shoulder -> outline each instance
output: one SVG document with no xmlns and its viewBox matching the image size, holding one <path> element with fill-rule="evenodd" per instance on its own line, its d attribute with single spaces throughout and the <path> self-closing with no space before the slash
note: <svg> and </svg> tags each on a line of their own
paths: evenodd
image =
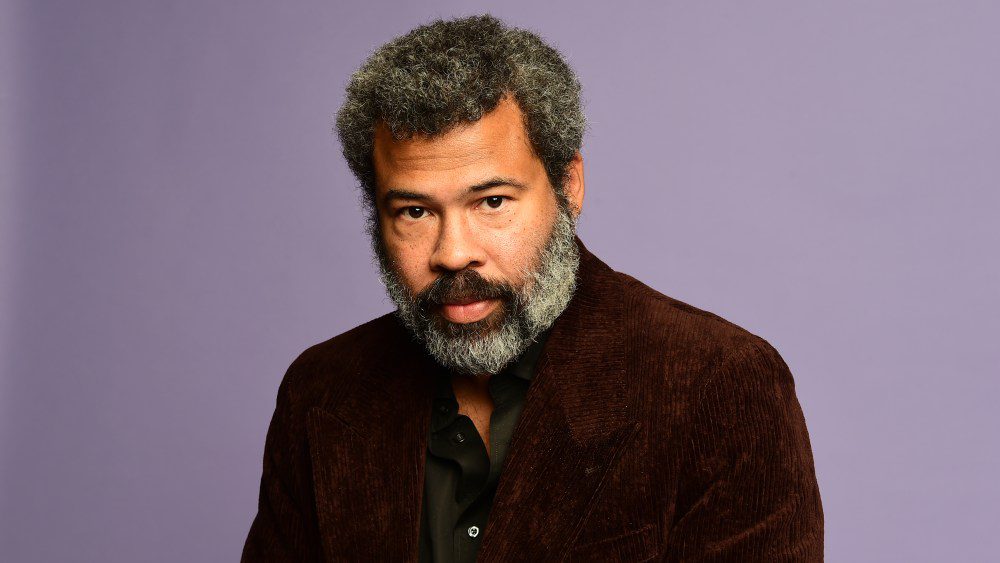
<svg viewBox="0 0 1000 563">
<path fill-rule="evenodd" d="M 694 380 L 705 380 L 717 371 L 734 362 L 761 360 L 785 366 L 777 351 L 767 340 L 745 328 L 719 315 L 669 296 L 622 272 L 615 272 L 623 290 L 625 311 L 625 331 L 632 344 L 632 352 L 643 357 L 645 362 L 656 361 L 674 376 Z"/>
<path fill-rule="evenodd" d="M 350 380 L 352 375 L 368 370 L 368 364 L 378 357 L 378 351 L 394 346 L 392 340 L 401 337 L 401 326 L 393 313 L 387 313 L 326 340 L 310 346 L 300 353 L 290 364 L 279 386 L 278 399 L 296 403 L 303 407 L 302 403 L 321 404 L 341 386 Z"/>
<path fill-rule="evenodd" d="M 723 444 L 733 440 L 746 444 L 750 441 L 739 438 L 740 432 L 753 432 L 755 428 L 770 427 L 778 435 L 805 442 L 804 420 L 797 400 L 792 373 L 776 349 L 764 338 L 718 315 L 667 296 L 626 274 L 616 273 L 622 284 L 625 301 L 626 342 L 632 342 L 627 351 L 633 371 L 647 392 L 650 408 L 682 413 L 684 420 L 694 420 L 694 432 L 709 433 L 705 436 L 683 435 L 697 443 Z M 726 436 L 711 435 L 718 431 Z"/>
<path fill-rule="evenodd" d="M 765 343 L 764 339 L 745 328 L 719 315 L 667 295 L 657 290 L 628 274 L 616 271 L 615 275 L 621 284 L 624 296 L 627 329 L 636 337 L 651 345 L 659 343 L 672 348 L 679 347 L 710 356 L 725 354 L 754 342 Z"/>
<path fill-rule="evenodd" d="M 367 351 L 394 335 L 399 326 L 394 314 L 387 313 L 333 337 L 308 347 L 295 358 L 291 367 L 299 369 L 310 369 L 335 363 L 341 363 L 355 356 L 361 356 Z"/>
</svg>

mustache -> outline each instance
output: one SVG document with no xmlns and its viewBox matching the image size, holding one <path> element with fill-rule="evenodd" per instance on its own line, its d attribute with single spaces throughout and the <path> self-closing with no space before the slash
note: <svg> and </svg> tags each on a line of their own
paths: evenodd
<svg viewBox="0 0 1000 563">
<path fill-rule="evenodd" d="M 431 307 L 453 302 L 492 299 L 499 299 L 505 301 L 510 301 L 517 298 L 517 289 L 508 282 L 487 280 L 476 271 L 467 269 L 456 272 L 443 274 L 430 284 L 426 289 L 416 296 L 416 301 L 419 307 L 427 312 Z"/>
</svg>

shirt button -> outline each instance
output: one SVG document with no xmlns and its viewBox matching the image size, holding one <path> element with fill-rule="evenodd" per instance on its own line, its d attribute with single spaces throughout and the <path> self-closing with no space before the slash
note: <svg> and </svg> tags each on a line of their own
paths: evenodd
<svg viewBox="0 0 1000 563">
<path fill-rule="evenodd" d="M 480 531 L 478 527 L 476 526 L 472 526 L 467 529 L 468 536 L 474 538 L 478 536 Z"/>
<path fill-rule="evenodd" d="M 448 414 L 449 412 L 449 407 L 445 405 L 442 405 L 438 406 L 438 411 L 443 414 Z"/>
</svg>

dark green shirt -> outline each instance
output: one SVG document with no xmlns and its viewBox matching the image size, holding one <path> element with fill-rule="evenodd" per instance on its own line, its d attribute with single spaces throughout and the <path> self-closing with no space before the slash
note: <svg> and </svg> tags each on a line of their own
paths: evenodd
<svg viewBox="0 0 1000 563">
<path fill-rule="evenodd" d="M 495 405 L 490 420 L 490 455 L 471 419 L 458 413 L 458 404 L 453 391 L 450 371 L 442 369 L 437 376 L 426 459 L 424 500 L 422 506 L 419 559 L 423 563 L 458 563 L 473 562 L 487 530 L 485 526 L 514 428 L 523 409 L 525 397 L 535 370 L 535 364 L 549 333 L 547 329 L 513 364 L 491 377 L 488 388 Z"/>
</svg>

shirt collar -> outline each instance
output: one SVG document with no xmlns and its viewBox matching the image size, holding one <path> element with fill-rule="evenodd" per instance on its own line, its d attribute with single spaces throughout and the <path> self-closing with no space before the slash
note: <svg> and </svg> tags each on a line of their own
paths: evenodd
<svg viewBox="0 0 1000 563">
<path fill-rule="evenodd" d="M 509 375 L 530 383 L 535 374 L 537 362 L 552 327 L 540 333 L 537 337 L 516 360 L 498 373 L 490 383 L 492 394 L 497 386 L 503 386 Z M 434 412 L 431 423 L 431 432 L 437 432 L 449 424 L 454 418 L 458 410 L 458 404 L 453 392 L 451 381 L 451 371 L 442 366 L 435 381 L 434 406 Z"/>
<path fill-rule="evenodd" d="M 537 336 L 535 340 L 521 355 L 514 363 L 505 370 L 510 372 L 513 375 L 527 381 L 531 381 L 535 373 L 535 366 L 551 329 L 551 327 Z"/>
</svg>

